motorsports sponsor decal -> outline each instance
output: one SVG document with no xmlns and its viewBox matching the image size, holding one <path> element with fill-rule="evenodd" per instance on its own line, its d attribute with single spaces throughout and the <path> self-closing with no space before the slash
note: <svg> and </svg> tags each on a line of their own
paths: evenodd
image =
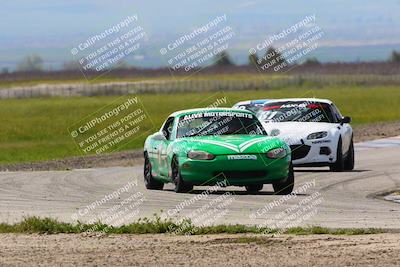
<svg viewBox="0 0 400 267">
<path fill-rule="evenodd" d="M 246 118 L 253 119 L 253 115 L 248 113 L 236 112 L 205 112 L 201 113 L 196 113 L 185 115 L 183 118 L 183 120 L 192 120 L 198 118 L 217 117 L 231 117 Z"/>
<path fill-rule="evenodd" d="M 264 106 L 263 110 L 267 110 L 282 109 L 290 109 L 288 108 L 295 109 L 315 109 L 326 108 L 329 106 L 325 103 L 319 103 L 312 100 L 307 100 L 309 101 L 299 102 L 292 102 L 274 103 L 270 103 Z"/>
<path fill-rule="evenodd" d="M 194 127 L 190 130 L 185 133 L 185 136 L 191 136 L 208 135 L 209 132 L 212 131 L 214 135 L 221 135 L 229 131 L 229 123 L 235 118 L 249 119 L 253 119 L 255 117 L 251 114 L 238 112 L 216 111 L 217 112 L 209 111 L 204 111 L 206 112 L 201 112 L 190 114 L 185 115 L 181 117 L 179 121 L 178 128 L 182 128 L 186 127 L 192 122 L 196 120 L 205 118 L 208 121 L 203 121 L 201 124 Z M 208 131 L 203 131 L 208 127 Z M 219 130 L 215 130 L 219 128 Z"/>
<path fill-rule="evenodd" d="M 324 113 L 324 109 L 330 108 L 326 103 L 319 103 L 312 100 L 301 102 L 296 102 L 270 103 L 264 106 L 263 109 L 264 112 L 259 116 L 262 121 L 282 122 L 283 121 L 292 120 L 294 119 L 290 117 L 298 116 L 295 121 L 302 122 L 318 122 L 322 121 L 325 117 Z"/>
</svg>

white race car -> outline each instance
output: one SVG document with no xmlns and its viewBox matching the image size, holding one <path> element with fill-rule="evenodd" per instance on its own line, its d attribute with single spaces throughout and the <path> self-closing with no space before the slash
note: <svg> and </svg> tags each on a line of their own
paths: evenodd
<svg viewBox="0 0 400 267">
<path fill-rule="evenodd" d="M 257 115 L 269 135 L 278 137 L 286 141 L 290 146 L 292 150 L 292 160 L 294 166 L 310 166 L 314 167 L 325 166 L 329 166 L 331 171 L 336 171 L 353 170 L 354 164 L 353 130 L 350 124 L 351 118 L 342 116 L 337 108 L 331 101 L 322 99 L 308 98 L 301 99 L 297 98 L 291 99 L 269 99 L 258 112 Z"/>
</svg>

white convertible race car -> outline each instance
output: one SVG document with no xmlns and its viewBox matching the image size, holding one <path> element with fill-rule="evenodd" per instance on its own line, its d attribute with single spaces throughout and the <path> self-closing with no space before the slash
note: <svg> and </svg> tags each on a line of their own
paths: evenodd
<svg viewBox="0 0 400 267">
<path fill-rule="evenodd" d="M 292 160 L 294 166 L 310 166 L 314 167 L 325 166 L 329 166 L 331 171 L 337 171 L 352 170 L 354 166 L 353 132 L 350 124 L 351 118 L 342 116 L 337 108 L 331 101 L 322 99 L 306 98 L 304 99 L 295 98 L 291 99 L 269 99 L 258 112 L 257 115 L 269 135 L 278 137 L 286 141 L 290 146 L 292 150 Z"/>
</svg>

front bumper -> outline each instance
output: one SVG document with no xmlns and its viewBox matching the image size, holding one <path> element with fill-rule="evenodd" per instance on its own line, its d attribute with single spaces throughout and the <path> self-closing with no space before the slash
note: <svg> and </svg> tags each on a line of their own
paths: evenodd
<svg viewBox="0 0 400 267">
<path fill-rule="evenodd" d="M 180 171 L 183 180 L 194 185 L 213 185 L 219 182 L 226 180 L 228 185 L 241 186 L 255 184 L 265 184 L 284 179 L 288 177 L 290 162 L 290 157 L 289 155 L 284 158 L 278 159 L 268 159 L 265 154 L 257 154 L 257 160 L 241 159 L 232 160 L 227 157 L 231 155 L 218 155 L 214 160 L 193 160 L 186 158 L 179 158 Z"/>
<path fill-rule="evenodd" d="M 324 138 L 325 139 L 308 140 L 291 144 L 293 166 L 328 166 L 336 161 L 336 154 L 337 148 L 334 142 L 330 139 Z"/>
</svg>

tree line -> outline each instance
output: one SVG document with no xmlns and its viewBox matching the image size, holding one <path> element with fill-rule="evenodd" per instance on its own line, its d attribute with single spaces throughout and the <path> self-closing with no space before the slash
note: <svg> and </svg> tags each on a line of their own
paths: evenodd
<svg viewBox="0 0 400 267">
<path fill-rule="evenodd" d="M 247 64 L 259 68 L 263 66 L 282 65 L 288 65 L 286 60 L 282 54 L 278 52 L 275 48 L 269 47 L 263 56 L 259 56 L 256 54 L 249 54 Z M 42 57 L 36 54 L 26 56 L 26 57 L 20 61 L 17 65 L 16 72 L 32 72 L 45 71 L 44 64 Z M 236 65 L 227 51 L 222 51 L 213 58 L 212 63 L 213 66 L 234 66 Z M 79 70 L 78 62 L 73 61 L 63 62 L 62 70 Z M 388 62 L 400 63 L 400 52 L 394 50 L 390 55 Z M 316 57 L 307 58 L 302 64 L 312 64 L 316 65 L 320 63 Z M 116 66 L 120 69 L 128 69 L 130 66 L 125 62 L 121 60 Z M 10 73 L 9 68 L 3 67 L 0 73 Z"/>
</svg>

